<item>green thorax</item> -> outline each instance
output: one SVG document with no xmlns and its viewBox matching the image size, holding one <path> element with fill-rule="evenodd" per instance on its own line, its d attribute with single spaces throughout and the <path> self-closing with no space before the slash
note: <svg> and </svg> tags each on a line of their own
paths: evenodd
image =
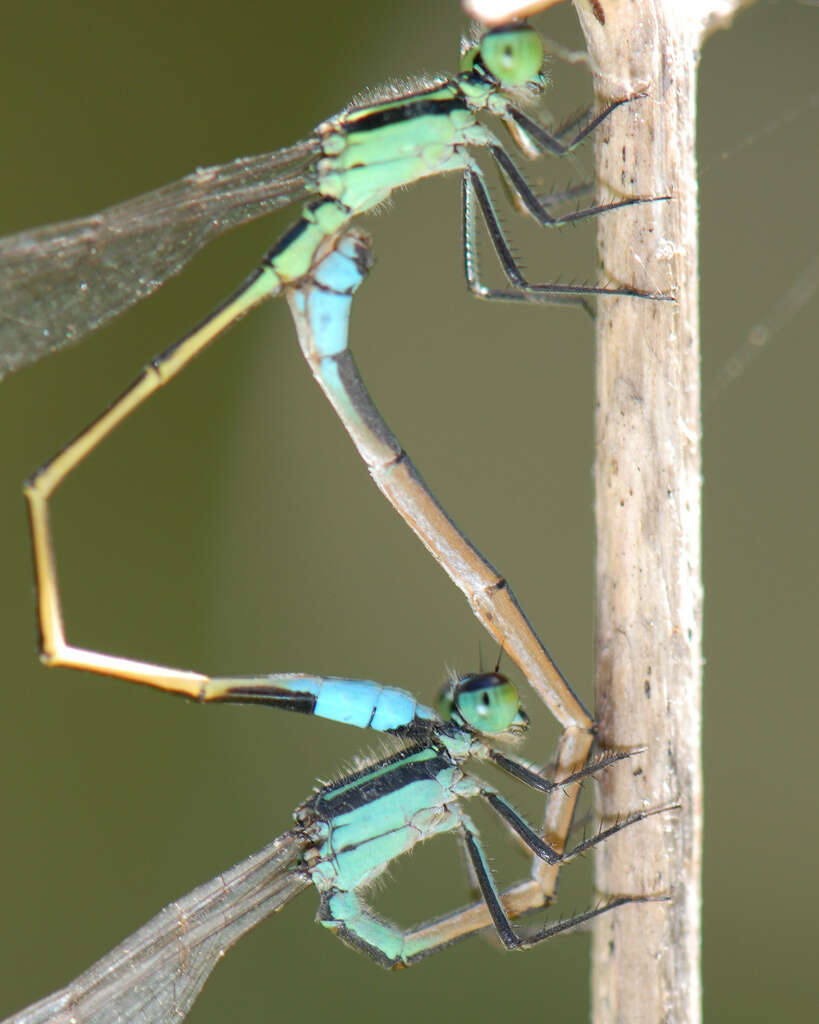
<svg viewBox="0 0 819 1024">
<path fill-rule="evenodd" d="M 317 130 L 324 155 L 315 168 L 315 188 L 321 195 L 338 199 L 354 215 L 370 209 L 387 199 L 393 191 L 423 178 L 463 168 L 463 155 L 457 147 L 486 144 L 487 133 L 476 120 L 475 111 L 484 107 L 494 89 L 486 85 L 469 90 L 476 94 L 467 98 L 460 80 L 470 77 L 465 75 L 423 91 L 343 112 L 320 125 Z"/>
</svg>

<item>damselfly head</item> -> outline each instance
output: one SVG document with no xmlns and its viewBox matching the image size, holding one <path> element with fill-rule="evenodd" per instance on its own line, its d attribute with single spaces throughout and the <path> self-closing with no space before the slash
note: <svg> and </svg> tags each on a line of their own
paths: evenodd
<svg viewBox="0 0 819 1024">
<path fill-rule="evenodd" d="M 516 687 L 507 677 L 498 672 L 488 672 L 452 678 L 441 690 L 435 707 L 442 719 L 463 725 L 478 732 L 491 734 L 508 733 L 512 735 L 521 734 L 528 726 L 528 718 L 521 707 Z"/>
</svg>

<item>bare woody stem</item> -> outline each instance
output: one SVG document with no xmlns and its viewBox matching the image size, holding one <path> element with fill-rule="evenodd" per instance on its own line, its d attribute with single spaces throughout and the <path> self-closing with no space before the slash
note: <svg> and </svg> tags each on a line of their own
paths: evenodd
<svg viewBox="0 0 819 1024">
<path fill-rule="evenodd" d="M 669 0 L 608 4 L 603 26 L 584 0 L 575 0 L 589 47 L 599 104 L 619 95 L 648 93 L 616 111 L 596 134 L 597 175 L 602 199 L 632 195 L 673 197 L 600 219 L 598 240 L 604 278 L 675 296 L 676 302 L 604 298 L 598 307 L 595 417 L 597 562 L 596 684 L 600 743 L 605 748 L 647 747 L 632 771 L 611 771 L 598 785 L 603 822 L 638 809 L 678 802 L 681 809 L 655 817 L 601 845 L 596 855 L 596 886 L 602 895 L 668 893 L 670 900 L 599 918 L 594 931 L 592 993 L 594 1022 L 697 1024 L 701 1016 L 700 943 L 702 799 L 701 756 L 701 639 L 702 635 L 700 406 L 695 128 L 695 69 L 704 22 L 692 20 L 688 5 Z"/>
</svg>

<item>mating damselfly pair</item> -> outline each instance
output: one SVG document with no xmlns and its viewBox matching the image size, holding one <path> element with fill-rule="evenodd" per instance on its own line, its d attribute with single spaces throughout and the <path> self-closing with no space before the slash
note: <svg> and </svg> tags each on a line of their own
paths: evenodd
<svg viewBox="0 0 819 1024">
<path fill-rule="evenodd" d="M 512 947 L 546 936 L 516 936 L 499 900 L 470 823 L 457 804 L 459 796 L 482 795 L 556 876 L 581 774 L 585 773 L 594 724 L 534 634 L 504 581 L 450 522 L 370 402 L 346 347 L 350 300 L 369 263 L 368 245 L 349 225 L 354 216 L 380 203 L 393 189 L 430 175 L 456 170 L 463 175 L 466 280 L 478 295 L 522 300 L 582 302 L 596 294 L 641 295 L 639 289 L 529 284 L 518 269 L 470 147 L 487 149 L 526 212 L 543 224 L 568 222 L 643 200 L 638 196 L 556 217 L 551 200 L 538 200 L 507 152 L 479 117 L 500 118 L 523 151 L 567 152 L 628 97 L 617 100 L 567 138 L 547 132 L 516 105 L 516 94 L 535 95 L 542 89 L 540 43 L 532 29 L 517 24 L 489 34 L 465 56 L 458 77 L 344 112 L 320 126 L 313 138 L 277 154 L 205 171 L 94 218 L 10 239 L 0 253 L 11 302 L 3 301 L 3 347 L 10 368 L 55 345 L 65 344 L 132 303 L 183 265 L 214 233 L 297 199 L 306 199 L 302 218 L 270 253 L 263 266 L 218 313 L 153 364 L 120 400 L 27 487 L 35 539 L 44 652 L 51 662 L 108 673 L 195 698 L 278 704 L 390 731 L 403 742 L 398 754 L 320 793 L 302 812 L 301 827 L 312 831 L 313 855 L 304 865 L 321 891 L 323 921 L 385 963 L 405 963 L 474 928 L 448 924 L 414 938 L 396 934 L 362 911 L 357 891 L 392 858 L 424 837 L 452 829 L 462 834 L 474 874 L 500 935 Z M 312 370 L 356 443 L 378 484 L 463 591 L 480 618 L 540 692 L 565 729 L 556 771 L 561 787 L 497 750 L 483 733 L 503 735 L 523 726 L 507 681 L 491 673 L 470 677 L 450 696 L 448 721 L 413 703 L 407 695 L 355 682 L 286 676 L 223 681 L 78 649 L 64 642 L 46 504 L 55 487 L 112 428 L 232 321 L 257 302 L 285 290 Z M 551 816 L 546 844 L 496 793 L 462 770 L 466 757 L 492 760 L 520 781 L 550 794 Z M 474 237 L 476 213 L 482 216 L 510 286 L 501 292 L 483 287 L 477 272 Z M 106 276 L 109 247 L 127 243 L 133 245 L 133 277 L 124 283 Z M 536 898 L 524 896 L 522 909 L 544 903 L 555 884 L 538 877 Z M 383 835 L 370 819 L 388 820 L 391 813 L 411 820 Z M 493 706 L 499 696 L 506 712 L 495 720 Z M 349 847 L 340 845 L 342 830 L 352 837 Z M 60 276 L 49 258 L 60 253 Z"/>
</svg>

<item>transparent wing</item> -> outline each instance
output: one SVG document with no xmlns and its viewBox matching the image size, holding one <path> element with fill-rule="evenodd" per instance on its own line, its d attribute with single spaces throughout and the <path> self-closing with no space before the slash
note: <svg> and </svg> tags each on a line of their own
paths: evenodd
<svg viewBox="0 0 819 1024">
<path fill-rule="evenodd" d="M 226 950 L 251 929 L 309 885 L 309 881 L 292 867 L 304 849 L 304 842 L 295 833 L 286 833 L 257 853 L 169 906 L 63 989 L 6 1019 L 3 1024 L 177 1024 L 185 1017 L 211 972 Z"/>
<path fill-rule="evenodd" d="M 304 171 L 319 152 L 319 143 L 310 138 L 287 149 L 195 171 L 176 182 L 111 207 L 89 217 L 26 231 L 0 239 L 0 377 L 80 338 L 157 289 L 167 279 L 180 271 L 200 249 L 221 233 L 305 197 L 310 190 Z"/>
</svg>

